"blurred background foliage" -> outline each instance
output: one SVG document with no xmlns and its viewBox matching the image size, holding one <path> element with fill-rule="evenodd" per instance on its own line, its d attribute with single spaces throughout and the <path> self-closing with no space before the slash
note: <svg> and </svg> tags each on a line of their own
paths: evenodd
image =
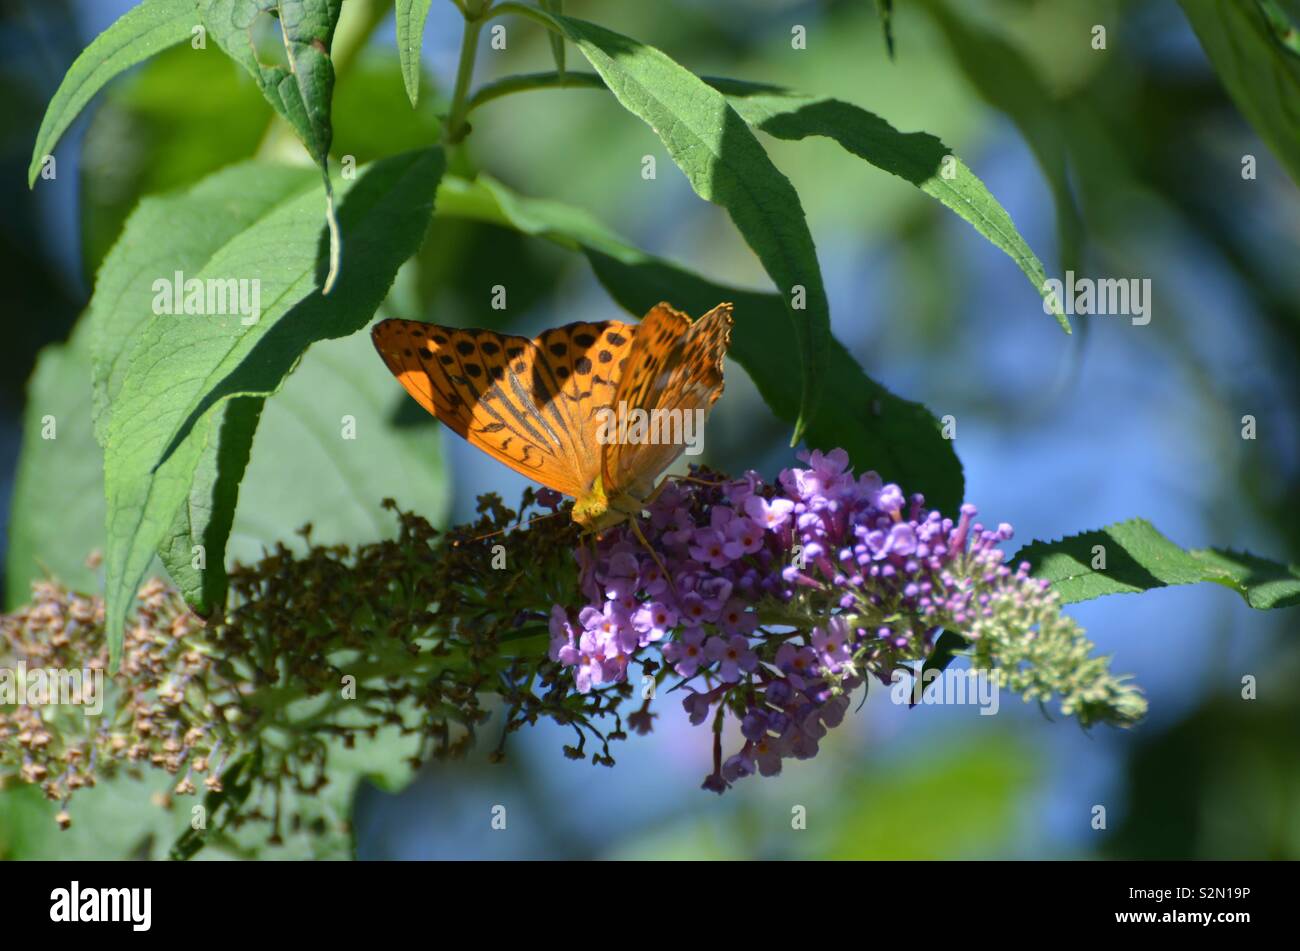
<svg viewBox="0 0 1300 951">
<path fill-rule="evenodd" d="M 1300 103 L 1280 81 L 1275 115 L 1242 117 L 1188 22 L 1211 16 L 1213 1 L 894 0 L 892 62 L 872 2 L 569 0 L 565 10 L 660 47 L 695 72 L 778 83 L 860 104 L 905 131 L 926 130 L 953 146 L 1003 204 L 1050 271 L 1153 280 L 1152 323 L 1084 317 L 1063 337 L 1013 264 L 937 203 L 822 140 L 763 142 L 799 190 L 821 255 L 836 333 L 875 380 L 956 420 L 969 497 L 990 520 L 1014 522 L 1021 540 L 1059 536 L 1141 514 L 1183 546 L 1225 545 L 1292 562 L 1300 558 L 1300 267 L 1300 195 L 1260 122 L 1292 122 L 1291 149 L 1300 143 Z M 1215 585 L 1104 599 L 1073 609 L 1118 670 L 1133 672 L 1150 694 L 1152 716 L 1134 732 L 1087 734 L 1007 699 L 996 718 L 969 708 L 897 707 L 878 688 L 810 763 L 792 763 L 780 779 L 748 779 L 720 800 L 699 790 L 710 741 L 665 697 L 655 735 L 623 743 L 612 771 L 562 758 L 563 730 L 547 724 L 512 738 L 505 765 L 488 764 L 486 742 L 464 762 L 428 766 L 397 795 L 364 786 L 355 807 L 356 854 L 367 857 L 954 858 L 983 857 L 1300 858 L 1300 723 L 1294 686 L 1300 663 L 1295 611 L 1253 613 Z M 283 149 L 261 95 L 225 56 L 175 48 L 114 83 L 58 151 L 58 178 L 27 191 L 24 171 L 44 107 L 72 58 L 130 4 L 124 0 L 0 0 L 0 284 L 4 289 L 6 343 L 0 352 L 0 498 L 9 499 L 24 425 L 56 405 L 87 428 L 89 392 L 82 348 L 51 349 L 33 378 L 38 350 L 67 339 L 102 259 L 140 196 L 190 184 L 225 164 Z M 462 519 L 484 489 L 515 496 L 524 482 L 449 438 L 398 391 L 366 344 L 317 345 L 266 411 L 231 548 L 246 559 L 310 519 L 328 539 L 363 540 L 392 528 L 375 513 L 373 467 L 400 469 L 405 503 Z M 525 195 L 561 199 L 586 209 L 640 246 L 726 283 L 765 288 L 764 274 L 721 210 L 697 200 L 652 133 L 597 90 L 533 92 L 492 102 L 474 114 L 467 159 Z M 582 257 L 486 224 L 437 219 L 420 254 L 404 268 L 382 314 L 527 331 L 613 311 Z M 412 111 L 398 69 L 391 16 L 340 69 L 334 153 L 365 161 L 436 140 L 460 40 L 459 13 L 435 0 L 425 30 L 423 98 Z M 33 790 L 0 792 L 0 857 L 159 853 L 174 818 L 122 786 L 78 797 L 74 831 L 59 834 Z M 9 511 L 6 591 L 12 605 L 44 564 L 89 589 L 101 582 L 81 558 L 103 527 L 101 486 L 83 470 L 51 479 L 44 511 Z M 707 462 L 733 471 L 789 465 L 786 433 L 735 367 L 709 429 Z M 359 468 L 331 458 L 311 432 L 351 399 L 390 406 L 384 446 Z M 552 67 L 550 45 L 541 30 L 510 20 L 507 51 L 481 51 L 478 79 Z M 488 306 L 492 285 L 509 285 L 505 316 Z M 1258 700 L 1239 698 L 1244 675 L 1258 678 Z M 1258 439 L 1240 439 L 1241 416 L 1258 419 Z M 657 156 L 658 178 L 642 180 L 642 156 Z M 508 808 L 507 831 L 489 825 L 496 804 Z M 791 48 L 793 25 L 807 27 L 807 49 Z M 1093 829 L 1094 806 L 1106 806 L 1107 828 Z M 790 828 L 795 807 L 806 809 L 807 829 Z M 1106 26 L 1106 49 L 1091 45 L 1096 24 Z M 1242 178 L 1246 155 L 1257 160 L 1257 177 Z M 346 18 L 371 1 L 348 0 Z"/>
</svg>

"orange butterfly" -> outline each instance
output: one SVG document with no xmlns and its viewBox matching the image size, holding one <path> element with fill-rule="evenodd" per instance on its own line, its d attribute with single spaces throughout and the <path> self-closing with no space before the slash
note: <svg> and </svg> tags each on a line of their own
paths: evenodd
<svg viewBox="0 0 1300 951">
<path fill-rule="evenodd" d="M 518 472 L 576 500 L 571 517 L 588 533 L 598 533 L 640 513 L 654 497 L 654 481 L 686 448 L 681 438 L 662 440 L 635 428 L 636 411 L 655 420 L 703 419 L 723 390 L 723 360 L 730 342 L 732 305 L 724 302 L 696 321 L 662 302 L 651 309 L 637 326 L 620 322 L 574 323 L 544 332 L 537 339 L 395 319 L 383 320 L 372 329 L 373 342 L 392 373 L 418 403 L 474 446 Z"/>
</svg>

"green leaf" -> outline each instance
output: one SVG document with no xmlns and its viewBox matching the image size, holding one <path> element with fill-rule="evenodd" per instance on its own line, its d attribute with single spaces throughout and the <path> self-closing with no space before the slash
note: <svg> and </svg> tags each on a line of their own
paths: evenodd
<svg viewBox="0 0 1300 951">
<path fill-rule="evenodd" d="M 956 632 L 945 629 L 940 635 L 933 649 L 924 662 L 918 679 L 924 684 L 931 670 L 941 674 L 969 644 L 968 639 Z"/>
<path fill-rule="evenodd" d="M 95 434 L 102 446 L 109 446 L 110 421 L 130 365 L 128 358 L 133 342 L 151 322 L 170 324 L 173 333 L 184 335 L 192 327 L 183 316 L 155 316 L 154 281 L 198 275 L 213 253 L 284 204 L 315 197 L 310 173 L 287 168 L 241 166 L 208 178 L 182 195 L 145 199 L 130 218 L 119 243 L 110 251 L 99 274 L 88 316 L 92 345 Z M 166 509 L 153 509 L 150 514 L 158 523 L 153 546 L 192 606 L 205 615 L 225 596 L 224 547 L 229 515 L 236 497 L 223 478 L 238 486 L 256 422 L 255 410 L 241 404 L 227 420 L 227 407 L 201 421 L 178 472 L 185 473 Z M 153 556 L 142 550 L 138 552 L 131 588 L 148 568 Z M 203 546 L 205 571 L 195 567 L 195 544 Z M 113 551 L 103 534 L 95 543 Z M 107 568 L 111 580 L 113 563 L 110 556 Z"/>
<path fill-rule="evenodd" d="M 202 616 L 209 616 L 224 604 L 227 590 L 226 545 L 233 522 L 241 485 L 249 460 L 263 400 L 246 398 L 231 401 L 197 424 L 193 441 L 196 453 L 189 490 L 174 511 L 170 526 L 157 544 L 156 552 L 168 574 L 191 607 Z"/>
<path fill-rule="evenodd" d="M 1300 570 L 1247 554 L 1218 549 L 1184 550 L 1169 540 L 1144 519 L 1135 519 L 1050 542 L 1037 541 L 1020 550 L 1012 560 L 1014 564 L 1027 560 L 1033 567 L 1033 576 L 1048 579 L 1066 604 L 1111 594 L 1140 592 L 1164 586 L 1211 582 L 1221 584 L 1237 592 L 1252 608 L 1267 609 L 1300 605 Z"/>
<path fill-rule="evenodd" d="M 214 831 L 223 831 L 242 809 L 256 782 L 256 774 L 260 765 L 260 747 L 253 752 L 242 756 L 222 773 L 220 790 L 207 790 L 204 796 L 203 805 L 204 812 Z M 179 836 L 170 848 L 168 856 L 173 861 L 185 861 L 193 857 L 207 844 L 209 837 L 208 824 L 201 828 L 196 828 L 192 825 Z"/>
<path fill-rule="evenodd" d="M 517 229 L 584 253 L 612 298 L 637 317 L 664 298 L 698 316 L 725 299 L 735 303 L 735 324 L 730 356 L 744 368 L 775 415 L 784 420 L 795 420 L 800 408 L 799 391 L 790 371 L 788 354 L 772 342 L 779 339 L 787 317 L 783 300 L 774 295 L 723 286 L 633 247 L 582 210 L 555 202 L 522 198 L 484 174 L 472 183 L 451 176 L 444 180 L 438 199 L 439 214 L 486 221 Z M 963 500 L 963 473 L 951 441 L 942 437 L 938 421 L 922 405 L 898 397 L 866 375 L 846 349 L 832 338 L 828 361 L 823 371 L 826 398 L 807 426 L 807 444 L 821 449 L 846 448 L 856 468 L 874 469 L 912 492 L 923 492 L 932 505 L 953 512 Z"/>
<path fill-rule="evenodd" d="M 6 602 L 10 610 L 30 600 L 30 583 L 49 574 L 81 591 L 98 591 L 96 573 L 85 563 L 92 550 L 102 548 L 104 507 L 101 455 L 93 437 L 90 398 L 91 359 L 86 320 L 81 320 L 68 343 L 44 348 L 29 384 L 12 502 L 6 563 Z"/>
<path fill-rule="evenodd" d="M 717 77 L 702 77 L 703 81 L 723 93 L 736 113 L 753 127 L 783 140 L 799 140 L 812 136 L 826 136 L 875 167 L 906 180 L 956 213 L 1016 263 L 1042 298 L 1054 304 L 1052 312 L 1067 334 L 1072 331 L 1056 297 L 1047 292 L 1045 268 L 1016 228 L 1010 216 L 982 182 L 941 140 L 924 132 L 902 133 L 878 116 L 852 104 L 835 99 L 811 97 L 776 86 Z M 505 94 L 528 89 L 561 88 L 607 88 L 600 76 L 583 72 L 527 74 L 507 77 L 482 87 L 474 96 L 475 107 Z"/>
<path fill-rule="evenodd" d="M 880 117 L 852 104 L 833 99 L 805 96 L 769 87 L 718 79 L 709 81 L 727 95 L 732 106 L 746 122 L 775 137 L 792 141 L 820 135 L 835 140 L 847 151 L 881 169 L 906 180 L 956 213 L 1014 261 L 1042 297 L 1053 302 L 1053 314 L 1067 335 L 1072 330 L 1056 298 L 1047 292 L 1047 275 L 1042 264 L 1019 233 L 1010 216 L 979 179 L 941 140 L 926 133 L 901 133 Z"/>
<path fill-rule="evenodd" d="M 302 169 L 267 165 L 242 164 L 217 172 L 185 191 L 169 195 L 144 197 L 131 215 L 121 237 L 107 255 L 97 275 L 88 315 L 93 362 L 93 406 L 96 439 L 104 445 L 111 413 L 128 366 L 126 359 L 130 341 L 155 319 L 153 279 L 172 279 L 176 271 L 193 278 L 215 252 L 259 221 L 272 215 L 278 207 L 296 200 L 314 189 L 311 175 Z"/>
<path fill-rule="evenodd" d="M 1079 264 L 1084 226 L 1070 184 L 1069 145 L 1072 134 L 1069 116 L 1063 104 L 1057 101 L 1030 61 L 1016 48 L 1001 37 L 955 13 L 946 0 L 922 0 L 921 6 L 932 16 L 943 32 L 955 59 L 980 97 L 991 106 L 1006 114 L 1014 122 L 1032 151 L 1047 180 L 1056 211 L 1060 259 L 1065 269 Z"/>
<path fill-rule="evenodd" d="M 803 387 L 791 445 L 803 436 L 821 401 L 831 346 L 830 315 L 816 251 L 797 192 L 769 158 L 760 143 L 721 93 L 656 49 L 591 23 L 562 16 L 552 16 L 514 2 L 496 8 L 542 20 L 578 47 L 622 105 L 653 129 L 698 195 L 724 208 L 777 287 L 798 348 Z M 770 338 L 769 346 L 786 335 Z"/>
<path fill-rule="evenodd" d="M 96 93 L 108 82 L 123 71 L 169 47 L 188 39 L 197 22 L 194 0 L 145 0 L 117 20 L 91 43 L 72 64 L 47 108 L 35 142 L 28 175 L 29 187 L 34 185 L 45 159 L 67 128 Z"/>
<path fill-rule="evenodd" d="M 431 0 L 396 0 L 396 33 L 399 56 L 403 78 L 408 97 L 413 108 L 417 105 L 421 78 L 420 63 L 424 30 Z"/>
<path fill-rule="evenodd" d="M 263 405 L 251 463 L 240 491 L 227 557 L 253 561 L 271 541 L 288 541 L 302 525 L 315 522 L 314 539 L 325 544 L 373 539 L 391 528 L 391 516 L 378 503 L 391 496 L 440 525 L 447 509 L 448 491 L 439 456 L 438 430 L 400 425 L 393 408 L 405 398 L 386 378 L 370 373 L 373 354 L 367 337 L 356 335 L 313 345 L 283 388 Z M 93 436 L 89 398 L 91 367 L 88 320 L 82 320 L 68 343 L 51 345 L 41 353 L 29 387 L 9 531 L 6 578 L 9 607 L 28 601 L 31 581 L 51 575 L 76 590 L 93 593 L 102 589 L 98 573 L 85 565 L 88 554 L 104 546 L 104 492 L 102 453 Z M 339 420 L 349 413 L 357 419 L 356 453 L 339 453 Z M 193 553 L 177 534 L 176 571 L 187 570 Z M 188 500 L 181 511 L 188 516 L 194 512 Z"/>
<path fill-rule="evenodd" d="M 1296 28 L 1277 6 L 1250 0 L 1180 0 L 1181 6 L 1215 70 L 1234 102 L 1271 150 L 1277 155 L 1295 182 L 1300 185 L 1300 58 L 1295 47 Z"/>
<path fill-rule="evenodd" d="M 334 81 L 330 49 L 343 0 L 200 0 L 204 24 L 223 51 L 248 71 L 272 107 L 291 124 L 316 163 L 323 166 L 328 156 L 332 135 L 330 112 Z M 261 63 L 254 40 L 254 24 L 260 14 L 269 14 L 279 20 L 288 65 Z"/>
<path fill-rule="evenodd" d="M 96 374 L 111 409 L 102 423 L 107 501 L 106 597 L 109 638 L 114 657 L 120 646 L 126 607 L 155 549 L 175 552 L 174 518 L 206 471 L 200 468 L 205 451 L 227 453 L 217 467 L 208 519 L 223 519 L 246 430 L 235 426 L 229 446 L 222 443 L 232 398 L 270 396 L 312 341 L 351 334 L 365 325 L 382 301 L 400 264 L 417 249 L 431 216 L 433 195 L 444 164 L 440 150 L 403 155 L 369 165 L 341 191 L 340 222 L 344 234 L 356 239 L 353 265 L 328 298 L 317 289 L 321 269 L 314 194 L 282 186 L 279 201 L 268 201 L 262 179 L 278 177 L 272 168 L 251 163 L 230 169 L 179 195 L 147 201 L 128 223 L 122 240 L 106 260 L 91 312 L 104 327 Z M 255 323 L 242 316 L 153 316 L 152 280 L 172 281 L 179 270 L 187 282 L 243 280 L 260 289 L 261 313 Z M 207 571 L 223 571 L 215 551 L 207 550 Z M 142 226 L 161 214 L 167 226 L 151 233 Z M 259 202 L 240 202 L 250 193 L 258 193 Z M 232 224 L 232 208 L 244 216 Z M 133 298 L 124 313 L 122 297 Z"/>
<path fill-rule="evenodd" d="M 387 496 L 441 526 L 449 509 L 450 491 L 441 456 L 442 439 L 439 426 L 407 426 L 397 413 L 410 399 L 386 372 L 376 372 L 374 348 L 367 334 L 353 334 L 344 338 L 315 342 L 278 392 L 265 401 L 230 537 L 228 558 L 251 563 L 276 541 L 291 543 L 291 534 L 310 522 L 313 541 L 322 544 L 357 543 L 391 535 L 396 527 L 393 514 L 380 506 Z M 348 415 L 355 421 L 355 439 L 343 439 L 342 425 Z"/>
<path fill-rule="evenodd" d="M 323 283 L 323 294 L 331 292 L 340 267 L 341 244 L 328 165 L 328 155 L 332 139 L 331 108 L 335 75 L 330 52 L 343 0 L 199 0 L 205 25 L 223 51 L 248 71 L 273 109 L 289 122 L 321 170 L 326 194 L 326 218 L 330 231 L 330 266 Z M 254 26 L 260 14 L 271 14 L 279 20 L 288 65 L 261 63 L 254 39 Z"/>
<path fill-rule="evenodd" d="M 373 373 L 373 348 L 364 333 L 314 344 L 279 391 L 262 405 L 251 461 L 239 493 L 226 559 L 253 562 L 276 540 L 291 544 L 298 529 L 312 522 L 314 541 L 323 544 L 368 541 L 392 531 L 392 516 L 379 504 L 389 496 L 438 525 L 444 522 L 450 494 L 440 455 L 440 434 L 436 428 L 404 426 L 396 411 L 407 398 L 385 375 Z M 104 492 L 102 454 L 93 437 L 88 397 L 91 366 L 88 339 L 89 320 L 81 321 L 68 345 L 52 345 L 42 351 L 28 391 L 28 408 L 13 498 L 6 577 L 9 607 L 28 602 L 31 581 L 50 575 L 81 592 L 96 593 L 102 588 L 98 573 L 86 566 L 87 554 L 104 546 Z M 339 423 L 346 414 L 356 418 L 357 440 L 342 443 Z M 187 571 L 192 553 L 175 535 L 177 571 Z M 55 439 L 43 439 L 45 416 L 53 416 Z M 188 499 L 181 512 L 192 511 Z"/>
<path fill-rule="evenodd" d="M 155 797 L 162 797 L 176 784 L 176 778 L 159 770 L 149 770 L 142 779 L 123 775 L 78 791 L 67 807 L 73 823 L 69 829 L 61 830 L 54 820 L 61 804 L 47 800 L 38 786 L 22 783 L 0 791 L 0 860 L 39 860 L 50 861 L 124 859 L 148 860 L 165 857 L 164 848 L 190 824 L 189 810 L 157 806 Z"/>
</svg>

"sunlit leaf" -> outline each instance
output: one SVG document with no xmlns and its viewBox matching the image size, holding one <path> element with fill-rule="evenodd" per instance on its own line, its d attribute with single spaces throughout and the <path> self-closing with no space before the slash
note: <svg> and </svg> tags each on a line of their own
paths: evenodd
<svg viewBox="0 0 1300 951">
<path fill-rule="evenodd" d="M 144 202 L 105 263 L 91 308 L 97 332 L 96 377 L 105 398 L 97 424 L 105 450 L 107 512 L 106 590 L 110 647 L 119 651 L 126 606 L 155 550 L 169 538 L 174 515 L 191 492 L 205 452 L 225 435 L 222 426 L 233 399 L 271 395 L 312 341 L 347 335 L 364 326 L 382 301 L 400 264 L 416 250 L 426 229 L 443 161 L 439 150 L 397 156 L 368 166 L 341 190 L 340 221 L 344 234 L 356 238 L 351 267 L 328 298 L 318 288 L 323 267 L 315 193 L 302 189 L 302 178 L 250 163 L 222 172 L 185 193 Z M 255 322 L 246 314 L 153 316 L 156 279 L 176 284 L 176 273 L 204 288 L 208 281 L 242 280 L 257 288 L 262 307 Z M 245 429 L 236 429 L 229 459 L 238 460 Z M 220 519 L 230 492 L 213 501 L 212 519 Z M 207 550 L 207 571 L 220 571 L 219 552 Z M 269 196 L 270 181 L 279 181 L 279 197 Z M 238 476 L 233 465 L 220 471 Z M 228 485 L 223 473 L 215 484 Z"/>
<path fill-rule="evenodd" d="M 47 109 L 37 136 L 28 173 L 29 186 L 34 184 L 48 155 L 64 132 L 90 100 L 106 83 L 125 70 L 167 48 L 190 38 L 197 21 L 195 0 L 145 0 L 117 20 L 82 52 L 65 75 Z"/>
<path fill-rule="evenodd" d="M 1030 562 L 1035 577 L 1048 579 L 1065 603 L 1083 601 L 1109 594 L 1138 592 L 1173 585 L 1213 582 L 1235 590 L 1252 608 L 1267 609 L 1300 605 L 1300 568 L 1286 566 L 1256 556 L 1219 549 L 1184 550 L 1165 537 L 1144 519 L 1134 519 L 1051 542 L 1036 541 L 1017 552 L 1012 563 Z"/>
</svg>

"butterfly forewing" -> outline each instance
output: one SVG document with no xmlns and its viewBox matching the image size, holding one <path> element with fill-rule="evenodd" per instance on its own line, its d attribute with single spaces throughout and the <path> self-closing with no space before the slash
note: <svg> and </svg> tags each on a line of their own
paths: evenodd
<svg viewBox="0 0 1300 951">
<path fill-rule="evenodd" d="M 609 405 L 616 390 L 619 370 L 631 348 L 633 328 L 620 322 L 578 323 L 548 331 L 536 340 L 484 330 L 455 328 L 404 320 L 384 320 L 371 331 L 375 346 L 401 384 L 421 405 L 473 445 L 527 477 L 563 493 L 576 496 L 588 491 L 600 470 L 599 446 L 596 441 L 597 409 Z"/>
</svg>

